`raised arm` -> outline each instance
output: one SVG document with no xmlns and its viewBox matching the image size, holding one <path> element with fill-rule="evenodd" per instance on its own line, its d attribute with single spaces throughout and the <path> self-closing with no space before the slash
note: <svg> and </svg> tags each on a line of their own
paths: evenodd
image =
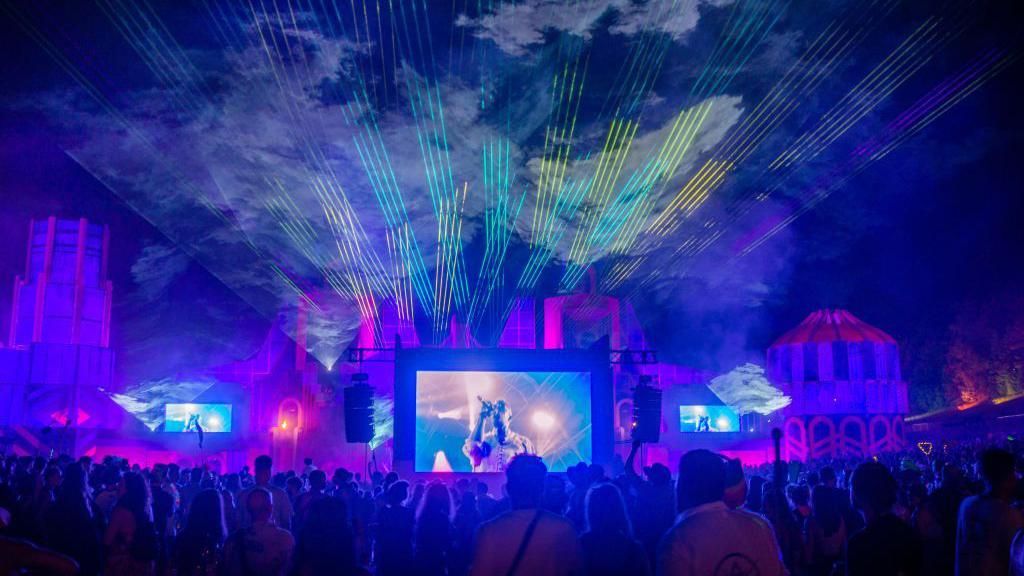
<svg viewBox="0 0 1024 576">
<path fill-rule="evenodd" d="M 481 410 L 473 427 L 463 446 L 463 454 L 470 459 L 473 467 L 477 467 L 485 456 L 482 444 L 484 422 L 490 414 L 489 405 L 486 403 L 482 403 Z"/>
<path fill-rule="evenodd" d="M 634 463 L 636 455 L 637 454 L 642 443 L 640 440 L 634 439 L 631 446 L 631 450 L 625 462 L 624 466 L 626 474 L 634 477 L 638 476 L 634 469 Z"/>
</svg>

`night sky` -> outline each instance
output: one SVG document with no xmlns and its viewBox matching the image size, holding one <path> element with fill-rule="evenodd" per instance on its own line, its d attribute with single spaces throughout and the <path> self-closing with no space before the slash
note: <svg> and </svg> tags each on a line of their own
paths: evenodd
<svg viewBox="0 0 1024 576">
<path fill-rule="evenodd" d="M 0 16 L 3 79 L 0 88 L 0 330 L 6 333 L 12 278 L 23 271 L 28 219 L 47 216 L 84 217 L 110 225 L 119 377 L 128 388 L 249 355 L 275 319 L 289 331 L 299 299 L 319 309 L 310 344 L 313 355 L 331 365 L 354 335 L 364 302 L 399 301 L 427 340 L 444 332 L 452 314 L 470 325 L 478 341 L 490 344 L 512 297 L 598 289 L 630 300 L 662 358 L 719 371 L 762 356 L 770 341 L 818 307 L 845 308 L 900 340 L 911 389 L 941 386 L 940 350 L 952 321 L 969 304 L 1017 293 L 1024 289 L 1021 78 L 1022 26 L 1017 2 L 634 0 L 379 3 L 302 1 L 231 3 L 215 0 L 142 4 L 102 0 L 95 2 L 3 2 Z"/>
</svg>

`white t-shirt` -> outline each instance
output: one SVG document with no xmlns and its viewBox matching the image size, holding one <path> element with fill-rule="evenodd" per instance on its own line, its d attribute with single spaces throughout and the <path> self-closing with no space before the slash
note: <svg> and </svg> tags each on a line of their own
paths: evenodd
<svg viewBox="0 0 1024 576">
<path fill-rule="evenodd" d="M 230 537 L 225 547 L 224 557 L 228 576 L 247 574 L 254 576 L 279 576 L 285 574 L 294 548 L 294 539 L 290 533 L 270 523 L 258 523 Z"/>
<path fill-rule="evenodd" d="M 730 510 L 721 500 L 692 508 L 682 513 L 676 523 L 661 541 L 657 557 L 657 574 L 667 576 L 782 576 L 787 574 L 773 530 L 768 521 L 762 517 L 742 510 Z"/>
<path fill-rule="evenodd" d="M 519 576 L 563 576 L 579 574 L 583 571 L 582 557 L 574 527 L 569 521 L 560 516 L 543 511 L 516 572 Z M 471 576 L 505 576 L 509 570 L 529 525 L 537 513 L 537 509 L 511 510 L 479 526 Z"/>
</svg>

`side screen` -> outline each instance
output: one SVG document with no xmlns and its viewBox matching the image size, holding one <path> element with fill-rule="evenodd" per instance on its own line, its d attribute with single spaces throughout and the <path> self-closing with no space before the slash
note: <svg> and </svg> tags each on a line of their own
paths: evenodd
<svg viewBox="0 0 1024 576">
<path fill-rule="evenodd" d="M 232 408 L 230 404 L 204 404 L 185 403 L 181 404 L 166 404 L 164 432 L 191 432 L 195 430 L 197 425 L 206 433 L 225 433 L 231 431 L 231 422 Z"/>
<path fill-rule="evenodd" d="M 725 406 L 681 405 L 679 409 L 680 417 L 680 431 L 684 433 L 693 432 L 736 432 L 740 431 L 738 414 L 732 409 Z"/>
</svg>

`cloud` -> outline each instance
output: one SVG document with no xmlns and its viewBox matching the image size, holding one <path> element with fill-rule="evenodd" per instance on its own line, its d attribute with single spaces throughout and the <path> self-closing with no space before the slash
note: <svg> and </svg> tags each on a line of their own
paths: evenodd
<svg viewBox="0 0 1024 576">
<path fill-rule="evenodd" d="M 621 2 L 620 14 L 616 23 L 608 29 L 613 33 L 628 36 L 647 31 L 659 31 L 669 35 L 676 41 L 683 41 L 689 33 L 697 27 L 700 17 L 700 9 L 702 5 L 718 7 L 732 4 L 734 0 L 696 0 L 666 1 L 651 0 L 644 2 Z"/>
<path fill-rule="evenodd" d="M 388 210 L 409 224 L 428 276 L 434 276 L 439 224 L 429 179 L 441 173 L 446 187 L 468 188 L 462 231 L 471 291 L 479 271 L 474 247 L 483 246 L 485 198 L 482 149 L 498 140 L 509 144 L 514 202 L 525 196 L 505 266 L 510 283 L 520 274 L 529 244 L 545 131 L 554 114 L 552 76 L 563 63 L 553 50 L 537 49 L 538 59 L 510 63 L 486 82 L 473 73 L 440 73 L 399 59 L 385 72 L 364 65 L 368 46 L 323 34 L 304 17 L 296 30 L 281 29 L 275 18 L 243 23 L 249 42 L 237 47 L 192 48 L 200 77 L 215 82 L 216 90 L 198 92 L 181 102 L 182 88 L 150 85 L 120 92 L 116 114 L 94 106 L 76 89 L 51 90 L 31 102 L 51 117 L 72 157 L 168 237 L 177 247 L 146 246 L 132 270 L 142 296 L 137 310 L 159 310 L 160 296 L 175 287 L 191 259 L 256 311 L 266 324 L 275 323 L 294 337 L 301 298 L 316 302 L 306 325 L 307 349 L 326 366 L 334 363 L 356 333 L 362 317 L 354 299 L 334 292 L 332 282 L 371 281 L 377 303 L 389 296 L 393 281 L 405 279 L 388 247 Z M 491 33 L 504 51 L 527 51 L 541 44 L 548 28 L 587 38 L 605 25 L 615 42 L 628 43 L 630 36 L 654 29 L 682 42 L 700 22 L 700 10 L 721 2 L 696 1 L 674 6 L 673 1 L 585 0 L 566 10 L 559 2 L 533 1 L 504 5 L 497 12 L 463 24 L 484 37 Z M 747 104 L 741 94 L 717 94 L 702 102 L 686 102 L 684 89 L 704 63 L 698 58 L 668 59 L 662 76 L 669 80 L 646 91 L 639 127 L 611 196 L 617 197 L 627 178 L 659 153 L 679 113 L 688 107 L 710 103 L 710 110 L 675 174 L 655 190 L 654 201 L 628 217 L 648 219 L 657 214 L 742 115 Z M 585 93 L 566 174 L 577 181 L 594 176 L 610 121 L 596 111 L 601 94 Z M 581 221 L 579 216 L 602 206 L 591 196 L 571 218 L 553 259 L 564 263 Z M 371 85 L 389 81 L 389 101 L 368 103 L 352 91 L 361 79 Z M 218 305 L 212 293 L 203 303 L 209 324 L 229 323 L 237 308 Z M 585 85 L 591 92 L 614 68 L 591 60 Z M 259 45 L 257 31 L 273 34 L 285 48 L 281 58 Z M 171 318 L 133 321 L 134 332 L 158 331 Z M 165 351 L 179 363 L 196 362 L 194 350 Z M 608 243 L 599 243 L 584 255 L 595 262 L 607 254 Z M 134 344 L 133 353 L 150 354 L 165 340 Z M 389 193 L 378 195 L 384 178 L 401 193 L 401 207 Z M 212 347 L 230 338 L 211 329 L 201 339 Z M 451 166 L 451 182 L 446 171 L 427 164 L 438 159 Z M 434 142 L 432 132 L 440 129 L 443 110 L 444 137 Z M 746 284 L 763 286 L 763 277 L 754 275 Z M 435 109 L 423 109 L 423 97 L 430 97 Z M 330 209 L 343 209 L 341 226 Z M 674 269 L 666 272 L 666 279 L 678 279 Z M 686 48 L 703 54 L 704 45 Z"/>
<path fill-rule="evenodd" d="M 189 258 L 172 246 L 160 244 L 150 244 L 143 247 L 142 251 L 131 267 L 132 278 L 135 282 L 142 297 L 151 300 L 157 299 L 166 292 L 168 288 L 187 268 L 189 264 Z"/>
<path fill-rule="evenodd" d="M 545 33 L 552 31 L 569 34 L 589 41 L 596 26 L 607 16 L 614 16 L 608 30 L 613 34 L 630 36 L 643 32 L 657 31 L 667 34 L 677 41 L 682 41 L 699 23 L 701 5 L 723 6 L 733 0 L 650 0 L 637 2 L 633 0 L 583 0 L 568 6 L 560 0 L 528 0 L 524 2 L 502 4 L 495 12 L 474 19 L 462 14 L 455 24 L 472 29 L 478 38 L 491 40 L 506 54 L 517 57 L 525 56 L 531 49 L 545 42 Z"/>
<path fill-rule="evenodd" d="M 373 155 L 396 183 L 404 204 L 401 210 L 410 223 L 428 268 L 432 267 L 438 224 L 427 183 L 422 145 L 452 164 L 453 187 L 471 189 L 464 210 L 463 236 L 470 241 L 478 229 L 474 219 L 484 210 L 479 154 L 484 144 L 507 136 L 480 116 L 479 89 L 456 78 L 437 82 L 404 65 L 396 73 L 401 98 L 412 99 L 407 87 L 431 84 L 443 104 L 446 137 L 443 148 L 421 140 L 418 128 L 439 129 L 439 119 L 426 124 L 403 108 L 356 112 L 374 116 L 355 124 L 338 103 L 326 104 L 315 87 L 349 70 L 354 53 L 347 40 L 328 39 L 308 30 L 294 36 L 302 41 L 302 54 L 268 64 L 266 52 L 256 46 L 224 53 L 217 98 L 191 100 L 188 110 L 175 107 L 171 89 L 156 87 L 124 93 L 118 119 L 85 103 L 78 90 L 54 91 L 33 104 L 47 110 L 62 133 L 77 136 L 67 139 L 68 154 L 176 243 L 179 250 L 164 246 L 146 247 L 132 270 L 148 301 L 164 291 L 193 259 L 270 321 L 281 316 L 288 334 L 294 334 L 297 288 L 316 300 L 319 308 L 307 325 L 309 349 L 324 365 L 332 365 L 357 330 L 360 318 L 354 303 L 332 292 L 324 276 L 329 272 L 346 281 L 350 276 L 384 272 L 386 285 L 395 271 L 385 241 L 387 226 L 374 185 L 381 172 L 367 174 L 362 154 Z M 352 209 L 338 238 L 325 213 L 324 187 Z M 342 253 L 338 243 L 358 239 L 361 263 L 354 268 Z M 515 144 L 511 154 L 517 164 L 522 153 Z M 366 262 L 380 262 L 383 270 L 361 266 Z M 283 87 L 278 73 L 288 81 Z"/>
</svg>

